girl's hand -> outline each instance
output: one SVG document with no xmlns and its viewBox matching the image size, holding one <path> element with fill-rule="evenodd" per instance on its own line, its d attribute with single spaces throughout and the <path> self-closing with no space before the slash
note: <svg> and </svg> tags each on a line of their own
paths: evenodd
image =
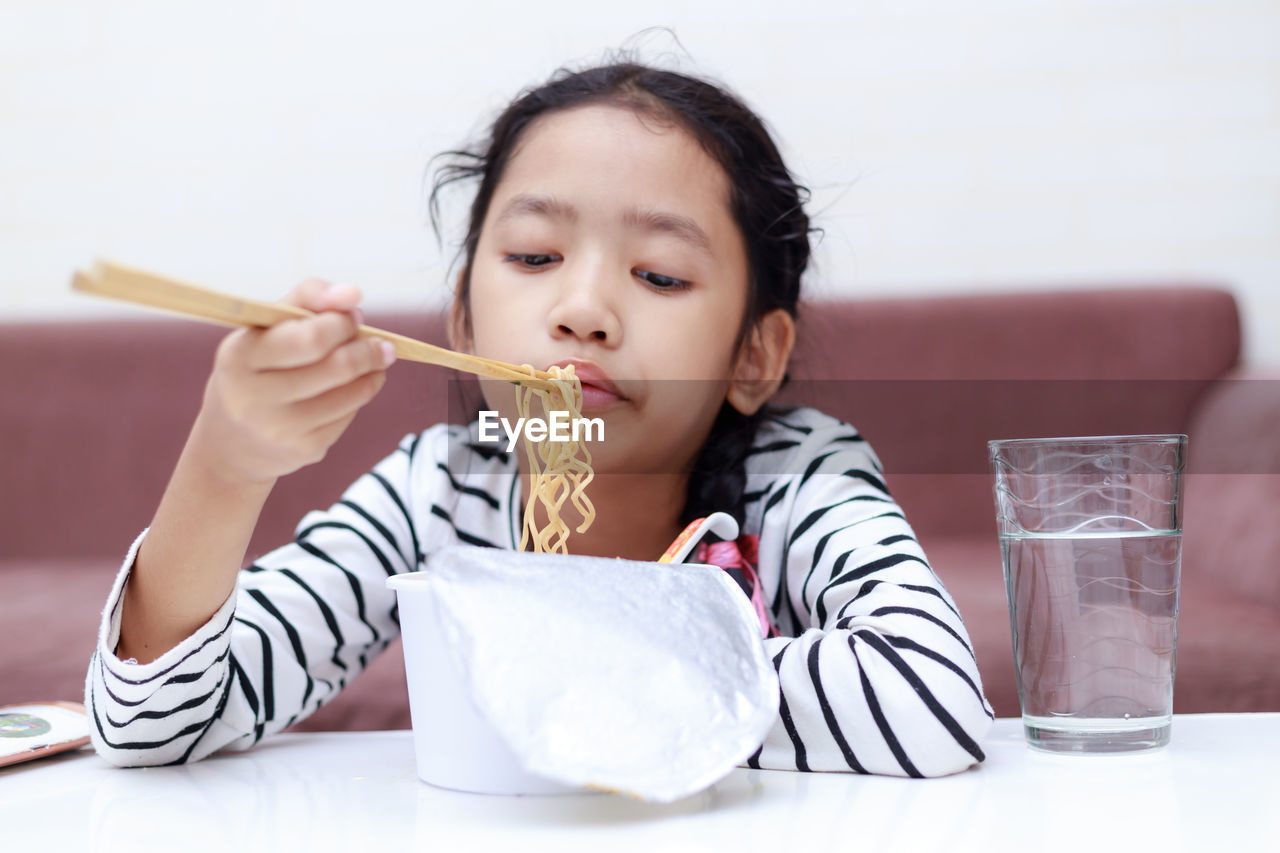
<svg viewBox="0 0 1280 853">
<path fill-rule="evenodd" d="M 385 370 L 395 359 L 394 349 L 384 341 L 358 338 L 360 290 L 311 279 L 297 286 L 283 301 L 318 313 L 315 317 L 286 321 L 268 329 L 241 329 L 230 334 L 220 343 L 191 439 L 193 451 L 213 477 L 239 485 L 273 483 L 275 479 L 322 459 L 331 445 L 340 437 L 361 407 L 372 399 L 385 382 Z"/>
</svg>

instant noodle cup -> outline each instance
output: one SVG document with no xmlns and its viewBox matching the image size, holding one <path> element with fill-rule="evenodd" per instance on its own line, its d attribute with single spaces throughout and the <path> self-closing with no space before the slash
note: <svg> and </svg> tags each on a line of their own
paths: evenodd
<svg viewBox="0 0 1280 853">
<path fill-rule="evenodd" d="M 760 640 L 758 618 L 737 584 L 717 566 L 669 564 L 455 546 L 432 555 L 425 570 L 387 579 L 398 599 L 418 773 L 425 782 L 452 790 L 496 794 L 552 794 L 604 789 L 656 801 L 670 801 L 709 787 L 753 754 L 776 719 L 779 699 L 778 679 Z"/>
</svg>

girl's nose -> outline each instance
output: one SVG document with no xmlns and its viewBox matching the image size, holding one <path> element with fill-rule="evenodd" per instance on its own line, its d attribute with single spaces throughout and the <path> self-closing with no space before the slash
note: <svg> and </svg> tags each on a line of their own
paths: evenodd
<svg viewBox="0 0 1280 853">
<path fill-rule="evenodd" d="M 548 316 L 548 323 L 553 337 L 572 337 L 582 341 L 590 341 L 615 347 L 621 342 L 622 326 L 609 295 L 607 284 L 602 283 L 602 277 L 598 275 L 584 275 L 581 279 L 573 280 L 570 276 L 564 283 Z"/>
</svg>

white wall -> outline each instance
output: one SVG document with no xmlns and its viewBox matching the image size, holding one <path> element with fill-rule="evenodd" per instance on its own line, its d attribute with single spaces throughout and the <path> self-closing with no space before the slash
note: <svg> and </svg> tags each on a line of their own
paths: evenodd
<svg viewBox="0 0 1280 853">
<path fill-rule="evenodd" d="M 445 296 L 446 262 L 426 224 L 424 171 L 431 154 L 466 141 L 516 92 L 566 62 L 594 58 L 650 25 L 670 25 L 689 54 L 682 67 L 723 78 L 774 126 L 793 167 L 815 190 L 814 213 L 827 232 L 810 292 L 913 292 L 1097 285 L 1119 281 L 1210 280 L 1232 287 L 1245 310 L 1248 358 L 1280 363 L 1280 0 L 1007 0 L 700 3 L 650 2 L 611 9 L 598 0 L 542 0 L 519 3 L 350 3 L 255 0 L 192 3 L 169 0 L 0 0 L 0 318 L 130 311 L 72 295 L 66 286 L 72 268 L 100 255 L 241 293 L 275 298 L 308 274 L 360 284 L 374 307 L 437 305 Z M 660 34 L 640 40 L 648 56 L 680 48 Z"/>
</svg>

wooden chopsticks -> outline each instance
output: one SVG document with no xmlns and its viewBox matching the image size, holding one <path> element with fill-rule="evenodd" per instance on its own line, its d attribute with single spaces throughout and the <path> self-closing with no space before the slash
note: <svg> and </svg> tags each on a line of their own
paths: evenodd
<svg viewBox="0 0 1280 853">
<path fill-rule="evenodd" d="M 97 260 L 89 272 L 76 270 L 71 286 L 78 291 L 179 313 L 189 317 L 227 326 L 268 327 L 287 320 L 313 316 L 313 312 L 293 306 L 244 298 L 185 283 L 111 262 Z M 517 365 L 458 352 L 362 324 L 359 328 L 359 336 L 380 338 L 393 344 L 399 359 L 435 364 L 491 378 L 550 388 L 551 373 L 537 370 L 531 374 Z"/>
</svg>

